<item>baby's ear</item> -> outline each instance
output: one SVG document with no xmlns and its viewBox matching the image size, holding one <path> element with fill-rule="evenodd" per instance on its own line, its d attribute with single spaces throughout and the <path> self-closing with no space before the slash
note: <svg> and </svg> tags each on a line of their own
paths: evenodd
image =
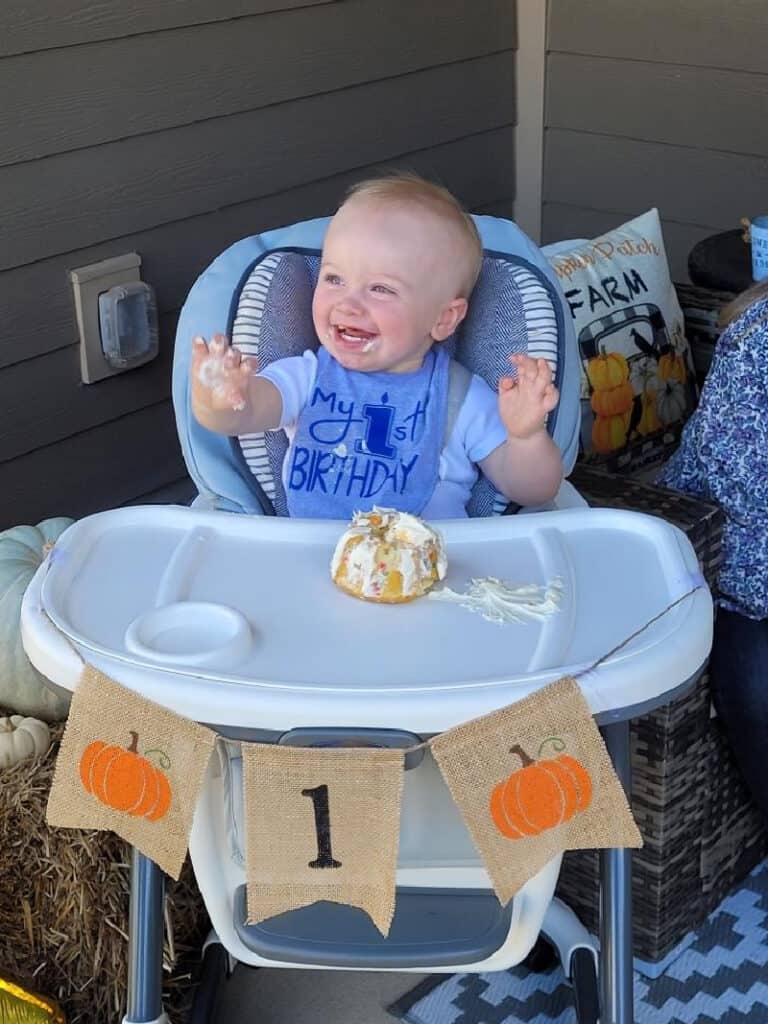
<svg viewBox="0 0 768 1024">
<path fill-rule="evenodd" d="M 467 314 L 468 306 L 467 298 L 456 298 L 448 303 L 441 311 L 438 318 L 432 328 L 431 335 L 435 341 L 442 341 L 450 337 Z"/>
</svg>

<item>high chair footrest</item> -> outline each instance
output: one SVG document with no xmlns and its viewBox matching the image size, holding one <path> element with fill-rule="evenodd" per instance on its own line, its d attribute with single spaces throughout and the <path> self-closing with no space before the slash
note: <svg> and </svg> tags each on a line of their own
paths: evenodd
<svg viewBox="0 0 768 1024">
<path fill-rule="evenodd" d="M 239 938 L 249 949 L 264 959 L 329 967 L 368 968 L 425 968 L 469 964 L 484 960 L 500 947 L 509 933 L 513 902 L 502 908 L 493 892 L 474 889 L 397 888 L 395 911 L 389 935 L 383 938 L 366 913 L 357 908 L 325 901 L 278 915 L 254 925 L 246 924 L 246 888 L 240 885 L 235 894 L 235 925 Z"/>
</svg>

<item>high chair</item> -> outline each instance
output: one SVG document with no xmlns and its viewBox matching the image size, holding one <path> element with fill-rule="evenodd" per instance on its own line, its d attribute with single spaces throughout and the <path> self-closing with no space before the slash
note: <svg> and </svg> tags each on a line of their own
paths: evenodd
<svg viewBox="0 0 768 1024">
<path fill-rule="evenodd" d="M 241 740 L 294 744 L 404 747 L 522 697 L 567 671 L 577 671 L 608 650 L 667 603 L 699 570 L 687 538 L 662 521 L 623 512 L 591 511 L 566 482 L 554 503 L 561 511 L 488 519 L 513 510 L 484 481 L 477 482 L 466 519 L 438 524 L 449 545 L 477 546 L 485 572 L 509 570 L 510 558 L 528 583 L 561 575 L 569 595 L 557 622 L 520 627 L 512 645 L 502 627 L 489 628 L 478 616 L 463 619 L 459 630 L 446 627 L 436 652 L 427 658 L 407 638 L 434 627 L 432 602 L 415 602 L 409 619 L 391 617 L 388 645 L 401 660 L 391 666 L 366 667 L 360 643 L 376 643 L 379 627 L 367 617 L 370 607 L 339 594 L 355 624 L 343 648 L 327 615 L 338 595 L 308 598 L 302 628 L 312 632 L 316 644 L 312 664 L 284 649 L 270 662 L 266 646 L 238 668 L 127 650 L 104 634 L 92 616 L 87 626 L 77 617 L 90 598 L 89 565 L 98 555 L 81 554 L 82 571 L 57 566 L 40 572 L 24 597 L 22 632 L 30 658 L 53 683 L 74 689 L 80 666 L 51 622 L 86 657 L 117 680 L 216 730 L 224 739 L 211 759 L 190 838 L 190 856 L 214 931 L 206 944 L 205 972 L 192 1016 L 194 1024 L 215 1020 L 215 994 L 234 965 L 459 973 L 502 970 L 524 961 L 541 933 L 555 948 L 572 983 L 578 1023 L 630 1024 L 632 1017 L 630 852 L 603 850 L 600 955 L 596 943 L 554 893 L 560 865 L 555 857 L 502 908 L 429 751 L 406 755 L 396 906 L 390 937 L 383 939 L 362 911 L 326 902 L 280 915 L 256 925 L 246 925 Z M 198 576 L 211 576 L 191 552 L 195 535 L 227 537 L 214 599 L 250 611 L 259 599 L 264 632 L 280 599 L 274 557 L 277 539 L 322 567 L 340 523 L 282 519 L 286 501 L 279 478 L 286 442 L 281 433 L 226 439 L 202 428 L 189 413 L 188 381 L 192 337 L 224 333 L 261 364 L 317 346 L 309 309 L 327 220 L 323 218 L 238 241 L 213 262 L 192 288 L 179 320 L 172 385 L 180 441 L 190 475 L 200 492 L 191 509 L 117 509 L 71 527 L 61 545 L 127 559 L 123 538 L 136 544 L 132 606 L 201 597 Z M 541 253 L 510 221 L 476 217 L 486 253 L 468 315 L 449 343 L 455 358 L 495 387 L 515 350 L 549 360 L 561 398 L 547 428 L 562 452 L 566 476 L 575 462 L 580 424 L 578 356 L 570 316 L 552 271 Z M 695 680 L 710 648 L 711 602 L 705 589 L 581 681 L 622 783 L 629 787 L 628 719 L 668 700 Z M 161 1024 L 162 875 L 153 863 L 135 853 L 132 885 L 129 1000 L 125 1022 Z M 594 574 L 597 550 L 636 580 L 633 608 L 619 608 L 611 585 Z M 461 403 L 460 383 L 452 379 L 448 410 Z M 119 636 L 123 623 L 110 622 L 109 637 Z"/>
<path fill-rule="evenodd" d="M 230 956 L 245 963 L 267 965 L 276 961 L 311 966 L 411 970 L 493 969 L 519 962 L 532 947 L 553 894 L 560 859 L 525 889 L 534 920 L 523 916 L 524 896 L 501 913 L 469 841 L 430 755 L 407 761 L 403 821 L 428 808 L 434 817 L 428 829 L 403 826 L 397 915 L 388 941 L 380 942 L 360 911 L 326 905 L 293 912 L 276 926 L 231 926 L 244 918 L 244 887 L 238 875 L 217 914 L 219 936 Z M 232 455 L 220 466 L 222 441 L 203 429 L 188 413 L 188 324 L 196 323 L 205 337 L 222 330 L 262 367 L 275 359 L 318 347 L 310 312 L 326 218 L 244 241 L 222 255 L 191 291 L 179 322 L 174 370 L 174 400 L 185 457 L 195 451 L 201 502 L 220 508 L 238 504 L 243 511 L 285 515 L 287 511 L 279 470 L 288 444 L 282 432 L 223 440 Z M 562 398 L 550 421 L 550 431 L 560 445 L 569 471 L 574 461 L 579 415 L 575 345 L 562 342 L 572 334 L 554 279 L 541 255 L 510 222 L 477 217 L 486 254 L 466 322 L 448 343 L 455 358 L 496 385 L 499 375 L 509 372 L 507 355 L 521 350 L 548 360 Z M 244 866 L 240 760 L 235 749 L 222 757 L 221 774 L 205 791 L 212 799 L 198 817 L 192 844 L 199 858 L 225 874 L 228 862 Z M 578 977 L 578 1000 L 584 1021 L 589 1018 L 587 1003 L 596 1004 L 595 963 L 591 938 L 567 909 L 557 904 L 559 916 L 553 927 L 567 975 Z M 419 740 L 403 730 L 312 728 L 299 731 L 301 743 L 375 743 L 398 746 Z M 509 504 L 485 482 L 477 483 L 470 508 L 471 515 L 498 514 Z M 226 306 L 232 322 L 225 325 L 210 288 L 232 276 L 241 284 L 236 306 Z M 426 867 L 441 862 L 432 846 L 437 838 L 443 852 L 453 839 L 453 856 L 473 867 Z M 216 474 L 234 466 L 239 475 L 224 494 L 221 477 L 207 478 L 208 466 Z M 451 378 L 447 435 L 461 398 Z M 560 504 L 578 504 L 580 499 L 566 484 Z M 292 742 L 296 730 L 269 735 L 272 742 Z M 229 850 L 210 843 L 214 835 L 229 837 Z M 263 732 L 246 730 L 236 738 L 264 738 Z M 208 942 L 208 965 L 221 963 Z M 323 931 L 334 936 L 322 949 Z M 208 999 L 202 992 L 197 1007 Z"/>
</svg>

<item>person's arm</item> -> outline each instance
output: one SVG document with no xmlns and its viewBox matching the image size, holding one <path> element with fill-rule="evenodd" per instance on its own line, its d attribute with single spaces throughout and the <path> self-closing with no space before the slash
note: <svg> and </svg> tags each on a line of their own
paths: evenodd
<svg viewBox="0 0 768 1024">
<path fill-rule="evenodd" d="M 660 475 L 659 482 L 670 487 L 717 501 L 731 520 L 742 525 L 768 522 L 768 341 L 768 300 L 749 310 L 730 325 L 720 337 L 697 407 L 684 429 L 680 447 Z"/>
<path fill-rule="evenodd" d="M 517 368 L 517 377 L 503 377 L 499 383 L 499 413 L 507 433 L 507 439 L 480 462 L 480 468 L 498 490 L 511 500 L 521 505 L 537 505 L 555 497 L 563 478 L 563 468 L 561 454 L 546 430 L 546 416 L 556 406 L 559 396 L 552 380 L 549 366 L 544 359 L 535 360 L 525 355 L 514 355 L 509 360 Z"/>
<path fill-rule="evenodd" d="M 282 411 L 282 399 L 279 390 L 270 380 L 257 376 L 257 366 L 252 359 L 243 356 L 237 348 L 230 346 L 225 335 L 215 335 L 208 345 L 202 337 L 194 338 L 190 377 L 191 411 L 200 424 L 214 432 L 233 436 L 276 429 L 280 426 Z"/>
</svg>

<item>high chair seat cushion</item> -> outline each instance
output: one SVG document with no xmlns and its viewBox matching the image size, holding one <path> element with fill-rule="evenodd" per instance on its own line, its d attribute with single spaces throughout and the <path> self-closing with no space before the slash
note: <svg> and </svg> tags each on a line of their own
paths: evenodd
<svg viewBox="0 0 768 1024">
<path fill-rule="evenodd" d="M 457 332 L 453 354 L 458 361 L 497 390 L 500 378 L 513 371 L 508 358 L 512 353 L 527 353 L 533 357 L 547 359 L 557 385 L 562 374 L 558 359 L 558 326 L 553 304 L 543 285 L 528 268 L 511 263 L 507 260 L 486 256 L 472 296 L 467 316 Z M 473 489 L 468 508 L 469 516 L 485 516 L 502 513 L 509 503 L 486 478 L 480 476 Z"/>
<path fill-rule="evenodd" d="M 278 359 L 301 355 L 306 349 L 317 350 L 318 344 L 311 313 L 312 298 L 320 261 L 319 256 L 288 252 L 277 252 L 269 255 L 254 267 L 242 290 L 232 330 L 232 343 L 254 359 L 261 369 Z M 245 464 L 269 499 L 278 515 L 288 515 L 287 503 L 281 480 L 282 466 L 289 445 L 285 433 L 281 430 L 267 433 L 241 435 L 235 440 Z"/>
</svg>

